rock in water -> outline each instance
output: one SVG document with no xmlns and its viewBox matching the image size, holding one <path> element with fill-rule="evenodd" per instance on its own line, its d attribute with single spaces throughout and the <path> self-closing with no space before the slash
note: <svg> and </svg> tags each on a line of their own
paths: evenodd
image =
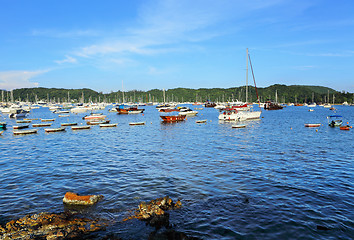
<svg viewBox="0 0 354 240">
<path fill-rule="evenodd" d="M 40 214 L 28 215 L 17 220 L 13 220 L 7 223 L 4 228 L 0 227 L 0 239 L 54 239 L 64 239 L 81 238 L 85 234 L 105 229 L 107 224 L 100 221 L 86 218 L 81 218 L 63 213 L 58 214 L 52 213 L 38 213 Z"/>
<path fill-rule="evenodd" d="M 181 202 L 179 199 L 175 204 L 167 195 L 166 197 L 160 198 L 153 200 L 152 199 L 149 203 L 143 202 L 140 203 L 138 208 L 134 215 L 123 220 L 127 220 L 135 218 L 143 220 L 144 219 L 149 219 L 156 216 L 161 216 L 165 214 L 165 211 L 174 209 L 179 208 L 182 206 Z"/>
<path fill-rule="evenodd" d="M 101 199 L 103 198 L 103 195 L 95 195 L 79 196 L 78 194 L 71 192 L 67 192 L 64 197 L 62 201 L 66 204 L 75 205 L 92 205 L 96 203 Z"/>
</svg>

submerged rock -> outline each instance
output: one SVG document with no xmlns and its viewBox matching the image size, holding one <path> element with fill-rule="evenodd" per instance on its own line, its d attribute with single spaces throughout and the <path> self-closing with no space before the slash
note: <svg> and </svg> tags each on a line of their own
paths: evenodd
<svg viewBox="0 0 354 240">
<path fill-rule="evenodd" d="M 103 198 L 103 195 L 95 195 L 79 196 L 78 194 L 71 192 L 67 192 L 64 197 L 62 201 L 66 204 L 75 205 L 92 205 L 96 203 L 101 199 Z"/>
<path fill-rule="evenodd" d="M 38 213 L 40 214 L 28 215 L 17 220 L 13 220 L 7 223 L 4 227 L 0 227 L 0 239 L 48 239 L 46 240 L 80 238 L 81 235 L 105 229 L 107 224 L 101 221 L 77 217 L 63 213 L 58 214 L 52 213 Z"/>
<path fill-rule="evenodd" d="M 165 197 L 156 199 L 151 201 L 147 203 L 146 202 L 142 202 L 139 204 L 139 208 L 137 209 L 133 215 L 125 219 L 124 220 L 124 221 L 135 218 L 143 220 L 147 220 L 157 216 L 161 216 L 165 214 L 165 211 L 174 209 L 179 208 L 183 205 L 179 199 L 175 204 L 168 196 Z"/>
</svg>

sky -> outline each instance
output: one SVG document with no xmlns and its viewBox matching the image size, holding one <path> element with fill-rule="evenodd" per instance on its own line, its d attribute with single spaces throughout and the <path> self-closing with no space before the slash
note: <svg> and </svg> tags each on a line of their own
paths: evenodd
<svg viewBox="0 0 354 240">
<path fill-rule="evenodd" d="M 75 89 L 80 88 L 88 88 L 101 92 L 160 89 L 185 88 L 231 88 L 245 85 L 247 64 L 246 49 L 249 50 L 257 86 L 266 87 L 274 84 L 327 86 L 338 91 L 354 92 L 354 0 L 348 0 L 216 0 L 107 0 L 101 1 L 73 0 L 0 0 L 0 89 L 8 90 L 21 88 L 38 87 Z M 254 85 L 249 67 L 249 84 Z"/>
</svg>

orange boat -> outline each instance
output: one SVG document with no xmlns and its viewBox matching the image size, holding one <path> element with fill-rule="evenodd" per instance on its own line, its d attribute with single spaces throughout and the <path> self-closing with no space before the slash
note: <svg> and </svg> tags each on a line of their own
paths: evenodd
<svg viewBox="0 0 354 240">
<path fill-rule="evenodd" d="M 173 122 L 184 121 L 186 119 L 186 115 L 180 115 L 176 116 L 159 116 L 162 118 L 163 122 Z"/>
<path fill-rule="evenodd" d="M 345 126 L 340 126 L 340 130 L 350 130 L 350 128 L 353 128 L 351 126 L 347 125 Z"/>
</svg>

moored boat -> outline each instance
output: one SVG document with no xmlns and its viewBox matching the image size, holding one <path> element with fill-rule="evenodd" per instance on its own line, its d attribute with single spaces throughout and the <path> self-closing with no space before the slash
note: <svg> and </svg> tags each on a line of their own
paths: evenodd
<svg viewBox="0 0 354 240">
<path fill-rule="evenodd" d="M 47 127 L 52 125 L 52 123 L 40 123 L 36 124 L 32 124 L 33 127 Z"/>
<path fill-rule="evenodd" d="M 276 102 L 267 101 L 266 103 L 265 101 L 264 109 L 267 110 L 278 110 L 283 109 L 283 106 L 279 104 Z"/>
<path fill-rule="evenodd" d="M 112 123 L 113 124 L 105 123 L 103 124 L 99 124 L 99 126 L 104 128 L 109 127 L 117 127 L 117 125 L 115 122 L 114 124 Z"/>
<path fill-rule="evenodd" d="M 61 126 L 75 126 L 78 124 L 75 122 L 71 123 L 61 123 Z"/>
<path fill-rule="evenodd" d="M 352 129 L 352 126 L 347 125 L 345 126 L 340 126 L 340 130 L 350 130 L 351 127 Z"/>
<path fill-rule="evenodd" d="M 48 128 L 44 129 L 46 133 L 47 132 L 56 132 L 65 131 L 65 127 L 61 127 L 57 128 Z"/>
<path fill-rule="evenodd" d="M 145 125 L 145 122 L 130 122 L 129 125 Z"/>
<path fill-rule="evenodd" d="M 19 130 L 13 131 L 13 134 L 16 135 L 20 135 L 33 134 L 38 132 L 38 130 L 36 129 L 31 129 L 27 130 Z"/>
<path fill-rule="evenodd" d="M 179 113 L 177 114 L 181 115 L 192 116 L 196 116 L 198 113 L 198 111 L 195 111 L 189 108 L 181 108 Z"/>
<path fill-rule="evenodd" d="M 207 120 L 196 120 L 196 123 L 206 123 Z"/>
<path fill-rule="evenodd" d="M 6 129 L 7 123 L 5 122 L 0 122 L 0 129 Z"/>
<path fill-rule="evenodd" d="M 136 106 L 129 106 L 121 105 L 116 108 L 118 114 L 136 114 L 143 113 L 145 109 L 138 109 L 138 107 Z"/>
<path fill-rule="evenodd" d="M 327 117 L 328 119 L 328 125 L 331 127 L 339 127 L 341 126 L 343 122 L 341 118 L 343 117 L 339 115 L 332 115 Z"/>
<path fill-rule="evenodd" d="M 110 123 L 110 120 L 97 120 L 93 121 L 87 121 L 86 124 L 89 125 L 93 125 L 106 124 Z"/>
<path fill-rule="evenodd" d="M 27 115 L 28 111 L 21 109 L 17 109 L 14 113 L 10 113 L 9 116 L 11 118 L 18 118 L 25 117 Z"/>
<path fill-rule="evenodd" d="M 244 128 L 247 126 L 244 124 L 236 124 L 232 125 L 232 128 Z"/>
<path fill-rule="evenodd" d="M 89 125 L 85 125 L 81 126 L 72 126 L 71 129 L 74 130 L 82 130 L 89 129 L 92 127 Z"/>
<path fill-rule="evenodd" d="M 42 122 L 48 122 L 55 121 L 55 119 L 41 119 Z"/>
<path fill-rule="evenodd" d="M 13 126 L 13 129 L 20 129 L 29 128 L 29 125 L 17 125 Z"/>
<path fill-rule="evenodd" d="M 306 124 L 303 126 L 308 127 L 320 127 L 321 124 L 319 123 L 315 123 L 317 124 Z"/>
<path fill-rule="evenodd" d="M 25 119 L 27 120 L 24 119 L 22 120 L 16 120 L 16 123 L 29 123 L 33 120 L 29 120 Z"/>
<path fill-rule="evenodd" d="M 159 116 L 161 117 L 163 122 L 175 122 L 184 121 L 186 119 L 186 115 L 180 115 L 176 116 Z"/>
<path fill-rule="evenodd" d="M 106 115 L 104 115 L 101 113 L 92 113 L 89 115 L 82 118 L 86 121 L 101 120 L 105 119 L 106 117 Z"/>
</svg>

